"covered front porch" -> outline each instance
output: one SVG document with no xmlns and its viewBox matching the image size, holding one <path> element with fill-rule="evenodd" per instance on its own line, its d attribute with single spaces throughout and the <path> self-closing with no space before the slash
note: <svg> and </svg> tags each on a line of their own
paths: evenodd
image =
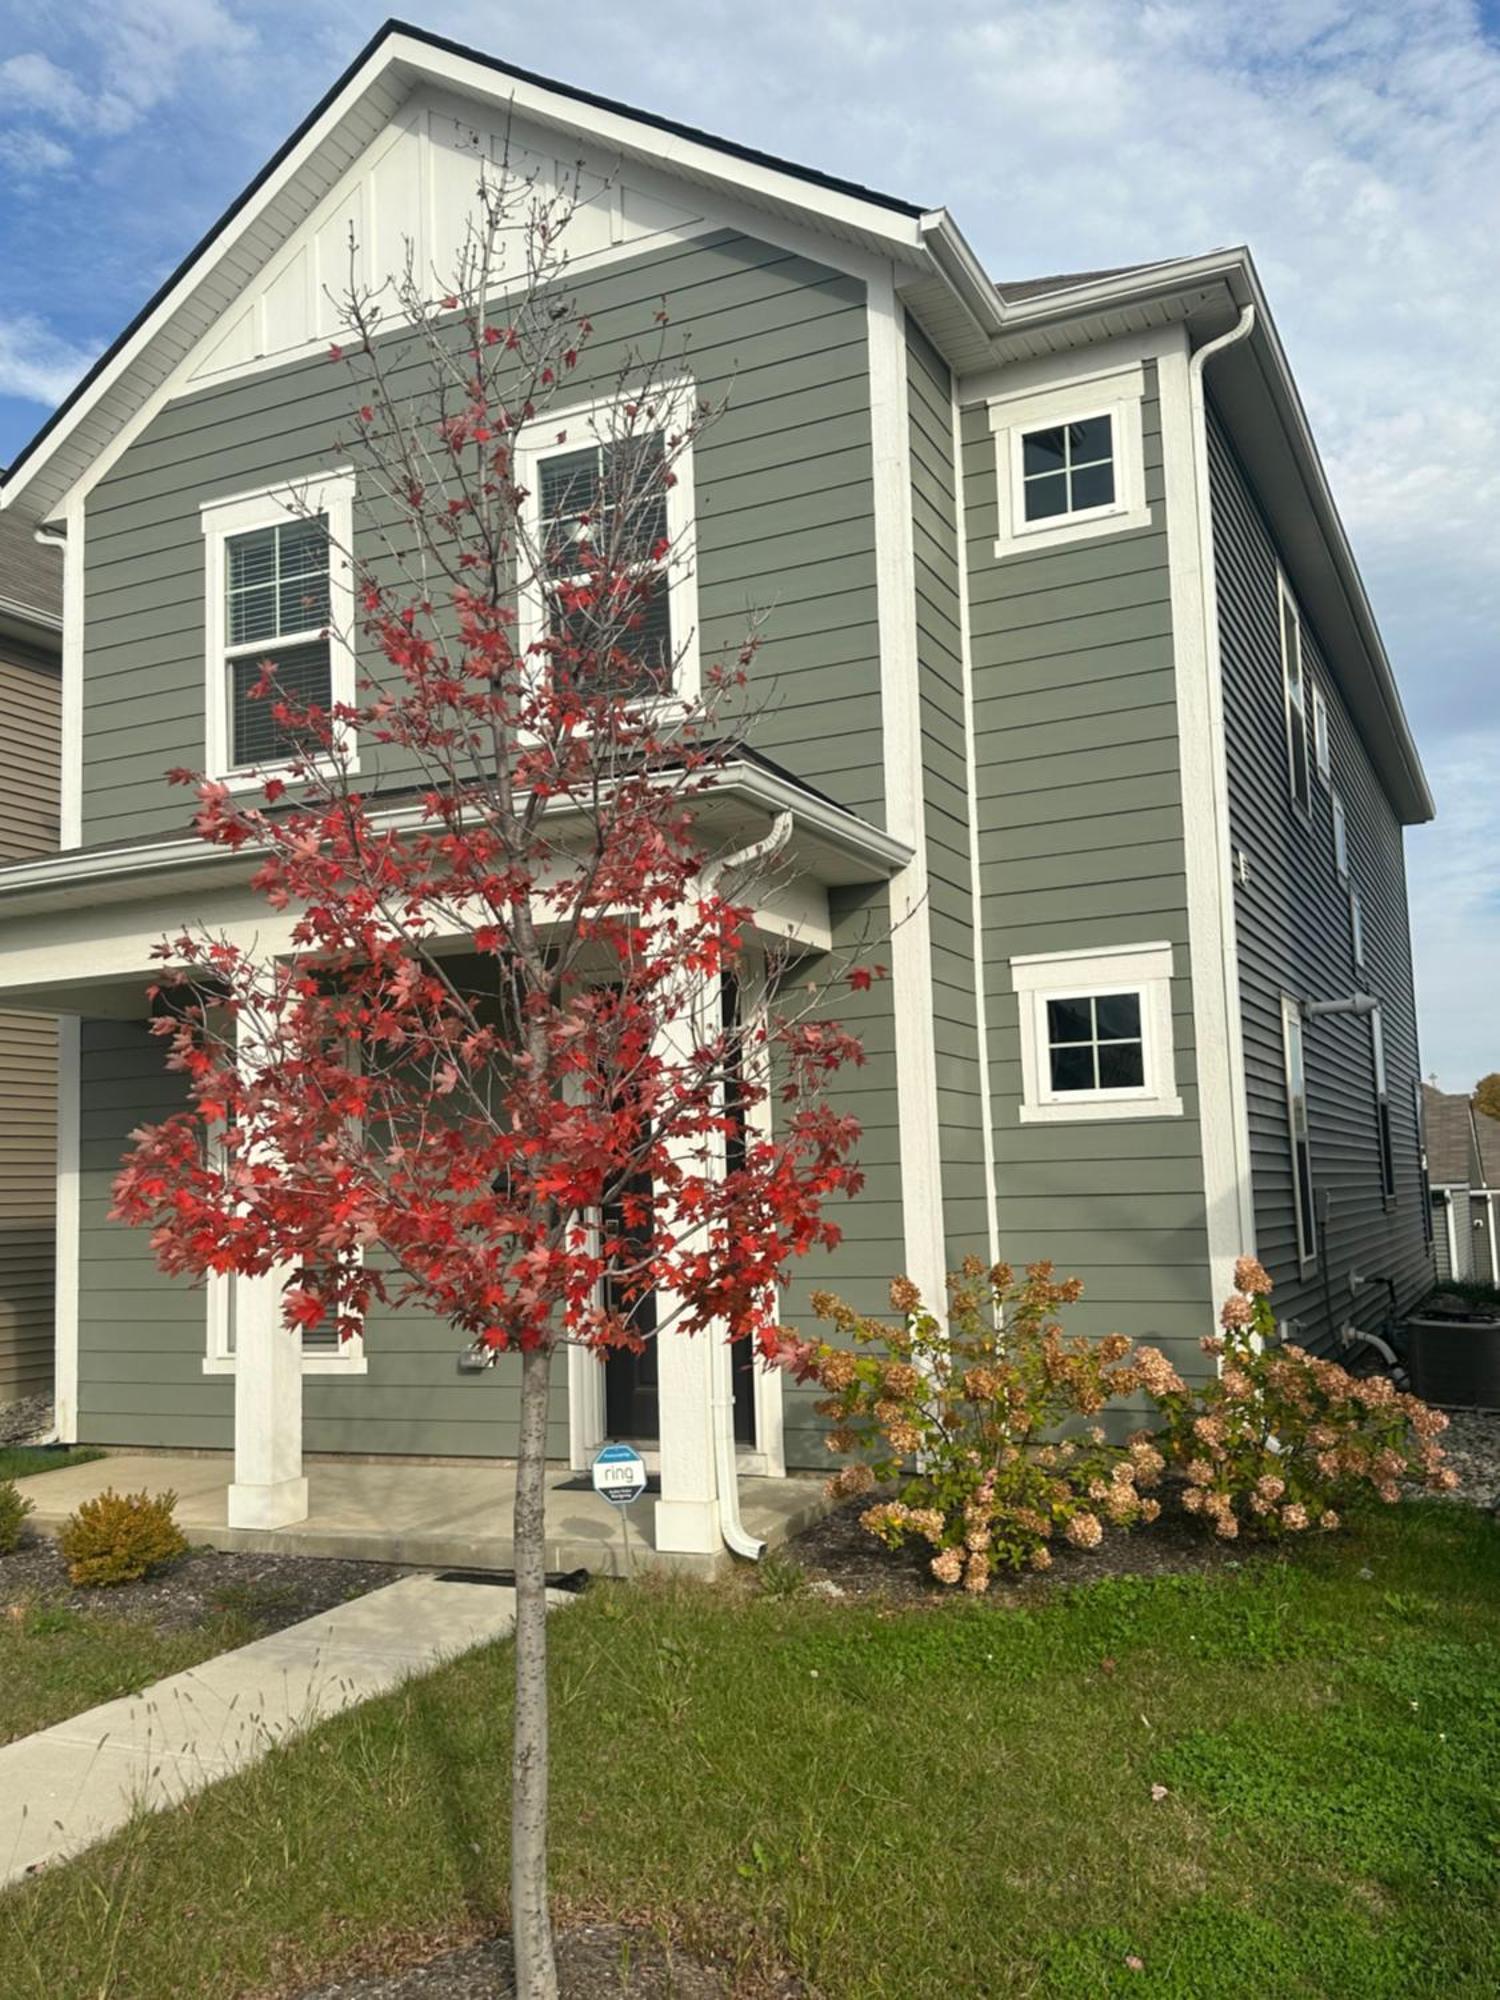
<svg viewBox="0 0 1500 2000">
<path fill-rule="evenodd" d="M 511 1516 L 515 1468 L 505 1461 L 450 1464 L 312 1458 L 307 1461 L 308 1504 L 305 1518 L 272 1529 L 229 1525 L 229 1496 L 235 1468 L 227 1454 L 186 1455 L 131 1451 L 27 1478 L 26 1495 L 36 1506 L 30 1525 L 52 1535 L 81 1502 L 105 1491 L 175 1491 L 179 1522 L 191 1543 L 236 1551 L 292 1553 L 443 1568 L 512 1569 Z M 708 1576 L 729 1563 L 727 1550 L 687 1552 L 658 1547 L 656 1494 L 650 1492 L 628 1509 L 618 1509 L 599 1498 L 571 1467 L 554 1463 L 547 1471 L 546 1565 L 553 1574 L 577 1571 L 619 1576 L 663 1568 Z M 748 1532 L 771 1549 L 818 1518 L 829 1504 L 820 1478 L 748 1476 L 740 1481 L 740 1515 Z"/>
</svg>

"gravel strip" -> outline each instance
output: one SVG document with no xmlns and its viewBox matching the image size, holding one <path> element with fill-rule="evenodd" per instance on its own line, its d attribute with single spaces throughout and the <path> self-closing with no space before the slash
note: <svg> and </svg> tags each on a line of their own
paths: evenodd
<svg viewBox="0 0 1500 2000">
<path fill-rule="evenodd" d="M 1461 1484 L 1451 1497 L 1456 1501 L 1491 1510 L 1500 1510 L 1500 1413 L 1483 1411 L 1449 1411 L 1450 1426 L 1440 1440 L 1449 1464 L 1459 1475 Z"/>
<path fill-rule="evenodd" d="M 409 1572 L 395 1565 L 289 1555 L 196 1550 L 139 1582 L 101 1588 L 80 1589 L 72 1585 L 54 1541 L 32 1535 L 15 1552 L 0 1557 L 0 1615 L 9 1604 L 37 1601 L 147 1621 L 160 1631 L 192 1629 L 232 1611 L 247 1618 L 261 1634 L 280 1630 L 390 1583 Z"/>
<path fill-rule="evenodd" d="M 47 1435 L 53 1427 L 53 1405 L 46 1396 L 37 1396 L 0 1406 L 0 1445 L 29 1444 Z"/>
</svg>

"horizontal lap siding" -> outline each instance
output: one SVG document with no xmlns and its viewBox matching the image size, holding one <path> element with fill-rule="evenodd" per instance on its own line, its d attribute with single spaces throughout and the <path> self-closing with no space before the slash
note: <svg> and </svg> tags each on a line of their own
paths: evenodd
<svg viewBox="0 0 1500 2000">
<path fill-rule="evenodd" d="M 1157 1342 L 1195 1373 L 1211 1306 L 1190 981 L 1180 768 L 1158 404 L 1149 370 L 1143 440 L 1150 527 L 997 560 L 996 443 L 983 405 L 964 410 L 963 437 L 984 963 L 1001 1252 L 1017 1264 L 1045 1257 L 1085 1282 L 1084 1298 L 1067 1314 L 1070 1329 L 1095 1336 L 1116 1329 Z M 1018 1009 L 1009 966 L 1013 956 L 1157 941 L 1174 946 L 1173 1014 L 1182 1118 L 1023 1126 Z"/>
<path fill-rule="evenodd" d="M 665 305 L 667 353 L 680 344 L 699 390 L 724 407 L 695 446 L 699 610 L 704 661 L 738 647 L 757 616 L 764 636 L 756 668 L 769 696 L 755 738 L 767 754 L 850 809 L 884 821 L 865 291 L 856 282 L 773 246 L 727 234 L 678 246 L 580 280 L 575 294 L 596 329 L 563 401 L 613 389 L 629 348 L 655 349 L 657 307 Z M 204 558 L 199 503 L 320 471 L 351 457 L 336 442 L 350 430 L 351 381 L 321 358 L 264 372 L 183 398 L 163 410 L 88 499 L 84 831 L 86 841 L 180 831 L 188 812 L 162 773 L 204 757 Z M 228 1444 L 231 1383 L 202 1375 L 203 1299 L 155 1274 L 143 1239 L 103 1222 L 109 1175 L 141 1110 L 104 1105 L 95 1110 L 92 1256 L 83 1306 L 82 1398 L 87 1435 L 115 1442 Z M 456 1374 L 457 1336 L 413 1313 L 376 1313 L 370 1322 L 368 1376 L 307 1379 L 309 1449 L 502 1455 L 514 1449 L 515 1383 L 508 1365 L 478 1378 Z M 861 1122 L 868 1191 L 838 1212 L 845 1243 L 799 1268 L 786 1316 L 806 1324 L 808 1289 L 826 1283 L 873 1307 L 899 1260 L 902 1240 L 890 989 L 840 1001 L 839 1014 L 863 1034 L 870 1061 L 835 1085 L 834 1100 Z M 850 891 L 835 898 L 835 946 L 851 953 L 888 928 L 883 894 Z M 139 1030 L 99 1027 L 99 1060 L 129 1058 L 129 1096 L 155 1100 L 164 1087 Z M 787 1444 L 793 1463 L 819 1462 L 818 1428 L 792 1395 Z M 566 1456 L 566 1400 L 559 1366 L 549 1450 Z M 107 1280 L 119 1258 L 129 1258 L 131 1311 Z"/>
<path fill-rule="evenodd" d="M 53 1378 L 57 1056 L 55 1023 L 40 1016 L 0 1014 L 0 1401 L 51 1391 Z M 9 782 L 0 796 L 0 862 L 15 862 L 56 850 L 60 775 L 60 675 L 55 667 L 0 659 L 0 703 L 3 707 Z"/>
<path fill-rule="evenodd" d="M 765 620 L 759 672 L 775 682 L 775 702 L 758 729 L 765 751 L 854 810 L 882 815 L 865 303 L 862 287 L 809 261 L 735 235 L 681 245 L 580 281 L 576 298 L 596 329 L 558 407 L 612 391 L 630 352 L 655 345 L 654 313 L 666 302 L 665 342 L 712 403 L 725 405 L 695 448 L 700 639 L 705 661 L 738 651 L 757 613 Z M 320 357 L 183 397 L 161 412 L 89 498 L 86 542 L 87 616 L 84 735 L 84 840 L 181 831 L 188 807 L 163 776 L 174 765 L 200 766 L 204 755 L 204 551 L 199 504 L 359 460 L 339 441 L 350 434 L 354 385 L 346 371 Z M 356 498 L 355 542 L 375 532 L 377 518 Z"/>
<path fill-rule="evenodd" d="M 1301 1322 L 1304 1337 L 1326 1347 L 1342 1321 L 1384 1311 L 1378 1292 L 1354 1302 L 1347 1283 L 1351 1268 L 1394 1276 L 1404 1306 L 1430 1285 L 1432 1268 L 1423 1235 L 1421 1179 L 1414 1091 L 1420 1074 L 1402 831 L 1306 618 L 1302 640 L 1310 678 L 1328 701 L 1333 783 L 1344 800 L 1352 881 L 1360 887 L 1368 969 L 1362 977 L 1354 966 L 1347 892 L 1334 867 L 1330 790 L 1313 775 L 1311 825 L 1291 802 L 1278 611 L 1276 552 L 1267 522 L 1219 420 L 1210 417 L 1210 457 L 1233 844 L 1247 855 L 1249 879 L 1236 888 L 1236 924 L 1258 1251 L 1275 1280 L 1278 1311 Z M 1389 1211 L 1382 1200 L 1370 1028 L 1356 1017 L 1325 1018 L 1306 1024 L 1305 1045 L 1314 1189 L 1331 1200 L 1326 1263 L 1305 1276 L 1298 1271 L 1281 1022 L 1281 993 L 1307 999 L 1343 997 L 1362 985 L 1381 998 L 1398 1194 Z"/>
<path fill-rule="evenodd" d="M 924 809 L 931 925 L 934 1022 L 946 1259 L 951 1270 L 969 1253 L 986 1255 L 987 1236 L 980 1069 L 976 1021 L 971 852 L 958 561 L 957 492 L 950 377 L 946 366 L 916 326 L 908 322 L 907 361 Z"/>
</svg>

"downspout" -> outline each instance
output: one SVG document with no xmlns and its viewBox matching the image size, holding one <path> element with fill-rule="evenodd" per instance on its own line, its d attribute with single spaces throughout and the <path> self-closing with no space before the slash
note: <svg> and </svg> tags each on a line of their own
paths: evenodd
<svg viewBox="0 0 1500 2000">
<path fill-rule="evenodd" d="M 757 1562 L 764 1554 L 765 1544 L 747 1532 L 740 1515 L 739 1474 L 733 1423 L 733 1349 L 729 1340 L 716 1340 L 711 1382 L 710 1421 L 714 1440 L 720 1528 L 723 1541 L 733 1554 Z M 778 813 L 767 836 L 707 865 L 702 873 L 707 887 L 713 888 L 725 875 L 773 858 L 784 848 L 793 830 L 793 814 L 788 810 Z"/>
</svg>

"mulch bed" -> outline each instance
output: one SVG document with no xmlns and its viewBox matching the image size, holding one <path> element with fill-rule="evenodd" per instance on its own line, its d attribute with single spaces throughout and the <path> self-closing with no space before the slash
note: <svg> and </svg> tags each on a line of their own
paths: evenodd
<svg viewBox="0 0 1500 2000">
<path fill-rule="evenodd" d="M 986 1600 L 1029 1602 L 1058 1590 L 1114 1576 L 1155 1576 L 1200 1573 L 1240 1567 L 1248 1559 L 1265 1559 L 1238 1544 L 1217 1540 L 1168 1508 L 1153 1526 L 1131 1533 L 1113 1532 L 1094 1550 L 1079 1550 L 1059 1540 L 1052 1543 L 1053 1568 L 1010 1578 L 998 1572 Z M 890 1551 L 861 1526 L 859 1517 L 877 1495 L 869 1495 L 843 1505 L 785 1544 L 778 1554 L 801 1565 L 829 1595 L 913 1602 L 951 1601 L 963 1593 L 932 1578 L 927 1566 L 931 1553 L 924 1545 Z"/>
<path fill-rule="evenodd" d="M 280 1630 L 376 1589 L 409 1573 L 396 1565 L 288 1555 L 195 1550 L 139 1582 L 103 1588 L 79 1589 L 70 1583 L 62 1557 L 53 1541 L 32 1534 L 10 1555 L 0 1555 L 0 1617 L 11 1604 L 37 1601 L 146 1621 L 161 1631 L 193 1629 L 231 1612 L 247 1618 L 262 1634 Z"/>
<path fill-rule="evenodd" d="M 746 2000 L 802 2000 L 808 1990 L 796 1976 L 733 1986 L 723 1971 L 666 1946 L 655 1933 L 620 1924 L 592 1923 L 561 1929 L 556 1940 L 561 2000 L 729 2000 L 736 1992 Z M 447 1951 L 422 1963 L 397 1970 L 354 1974 L 301 1994 L 298 2000 L 510 2000 L 515 1992 L 508 1940 L 496 1940 Z"/>
</svg>

